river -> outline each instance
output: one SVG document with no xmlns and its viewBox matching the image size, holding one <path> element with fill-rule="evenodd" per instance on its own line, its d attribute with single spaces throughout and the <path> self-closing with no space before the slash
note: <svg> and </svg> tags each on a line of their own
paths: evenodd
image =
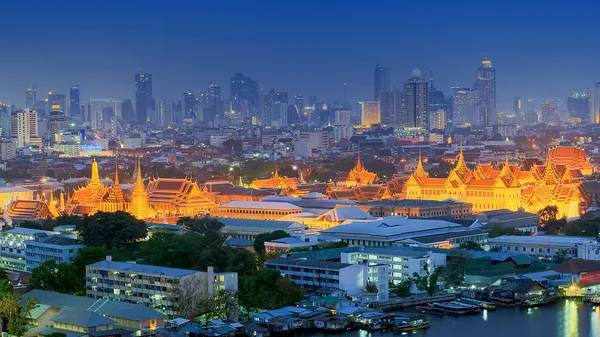
<svg viewBox="0 0 600 337">
<path fill-rule="evenodd" d="M 499 308 L 495 311 L 485 311 L 477 315 L 455 317 L 451 316 L 438 317 L 434 316 L 429 316 L 431 326 L 429 329 L 404 334 L 396 331 L 382 331 L 372 332 L 351 330 L 335 335 L 342 337 L 389 337 L 393 336 L 400 337 L 404 335 L 408 336 L 439 337 L 571 337 L 600 337 L 600 307 L 593 308 L 590 304 L 571 300 L 564 300 L 552 305 L 530 309 L 518 308 Z M 318 332 L 297 334 L 304 337 L 326 337 L 326 333 Z"/>
</svg>

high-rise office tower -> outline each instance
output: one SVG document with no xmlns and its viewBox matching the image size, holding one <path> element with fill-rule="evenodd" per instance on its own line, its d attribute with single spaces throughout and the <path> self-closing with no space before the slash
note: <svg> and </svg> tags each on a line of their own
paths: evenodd
<svg viewBox="0 0 600 337">
<path fill-rule="evenodd" d="M 380 100 L 381 104 L 381 123 L 387 124 L 402 125 L 402 108 L 403 92 L 395 88 L 390 91 L 381 92 Z"/>
<path fill-rule="evenodd" d="M 535 105 L 533 100 L 532 99 L 528 99 L 526 103 L 525 109 L 526 109 L 525 115 L 526 117 L 526 123 L 533 124 L 535 124 L 539 122 L 538 114 L 535 110 Z"/>
<path fill-rule="evenodd" d="M 258 87 L 258 83 L 247 76 L 243 73 L 235 73 L 230 79 L 230 88 L 231 98 L 234 100 L 247 100 L 249 105 L 255 108 L 258 107 L 258 98 L 259 92 Z"/>
<path fill-rule="evenodd" d="M 495 74 L 495 69 L 489 59 L 484 59 L 481 66 L 477 69 L 476 76 L 477 76 L 474 85 L 474 89 L 479 91 L 479 104 L 482 108 L 482 125 L 489 126 L 493 125 L 497 123 L 496 108 L 496 97 Z"/>
<path fill-rule="evenodd" d="M 381 121 L 381 112 L 380 101 L 365 101 L 363 102 L 359 102 L 361 113 L 361 125 L 366 126 L 364 127 L 369 127 L 374 124 L 379 124 Z"/>
<path fill-rule="evenodd" d="M 522 103 L 520 97 L 516 96 L 513 99 L 513 115 L 514 113 L 516 119 L 520 122 L 524 122 L 525 120 L 525 116 L 524 111 L 522 108 Z"/>
<path fill-rule="evenodd" d="M 38 133 L 38 127 L 37 114 L 35 111 L 23 110 L 19 111 L 11 113 L 11 137 L 16 144 L 18 148 L 22 148 L 29 144 L 32 138 L 37 137 Z"/>
<path fill-rule="evenodd" d="M 80 91 L 80 86 L 78 85 L 73 85 L 70 90 L 69 109 L 69 117 L 74 120 L 80 121 L 81 119 L 81 114 Z"/>
<path fill-rule="evenodd" d="M 157 111 L 158 123 L 163 127 L 167 127 L 170 123 L 174 122 L 173 110 L 173 106 L 169 100 L 165 99 L 162 100 L 157 102 Z"/>
<path fill-rule="evenodd" d="M 429 82 L 428 103 L 428 110 L 430 115 L 435 112 L 442 110 L 444 111 L 444 117 L 448 119 L 443 124 L 450 123 L 452 120 L 453 116 L 449 116 L 447 112 L 448 111 L 447 106 L 447 100 L 444 94 L 441 90 L 437 90 L 435 87 L 431 86 L 433 82 L 433 76 L 434 75 L 430 74 Z"/>
<path fill-rule="evenodd" d="M 136 120 L 135 115 L 135 113 L 132 101 L 129 99 L 124 99 L 121 105 L 122 119 L 128 122 L 132 122 Z"/>
<path fill-rule="evenodd" d="M 25 105 L 27 109 L 32 110 L 34 109 L 34 105 L 36 104 L 37 100 L 37 89 L 35 85 L 28 85 L 26 86 L 25 87 Z"/>
<path fill-rule="evenodd" d="M 184 91 L 182 100 L 183 118 L 185 123 L 192 123 L 195 119 L 195 114 L 197 102 L 195 95 L 191 92 L 185 92 Z"/>
<path fill-rule="evenodd" d="M 556 101 L 552 100 L 544 100 L 541 105 L 541 111 L 542 121 L 549 124 L 558 124 L 560 121 L 559 109 Z"/>
<path fill-rule="evenodd" d="M 66 131 L 68 128 L 68 124 L 66 114 L 61 110 L 59 105 L 57 104 L 52 106 L 49 113 L 48 126 L 48 137 L 50 142 L 54 143 L 56 139 L 56 135 L 63 131 Z"/>
<path fill-rule="evenodd" d="M 422 78 L 421 71 L 415 68 L 411 73 L 410 77 L 404 84 L 402 110 L 403 120 L 403 126 L 413 128 L 421 128 L 425 130 L 429 130 L 428 99 L 428 81 Z"/>
<path fill-rule="evenodd" d="M 575 92 L 572 96 L 568 97 L 567 106 L 569 117 L 581 118 L 582 121 L 588 121 L 590 116 L 589 103 L 589 98 L 587 92 Z"/>
<path fill-rule="evenodd" d="M 144 124 L 148 121 L 149 110 L 154 110 L 154 103 L 152 85 L 152 74 L 137 73 L 139 74 L 135 74 L 135 109 L 136 119 L 139 123 Z"/>
<path fill-rule="evenodd" d="M 431 130 L 436 129 L 440 130 L 444 130 L 446 126 L 446 121 L 447 119 L 445 110 L 440 109 L 440 110 L 430 112 L 430 120 L 429 124 Z"/>
<path fill-rule="evenodd" d="M 0 137 L 5 137 L 10 138 L 11 128 L 11 115 L 13 111 L 13 106 L 7 105 L 0 102 Z"/>
<path fill-rule="evenodd" d="M 380 100 L 381 93 L 389 91 L 389 75 L 388 68 L 381 66 L 378 63 L 375 68 L 374 75 L 374 100 Z"/>
<path fill-rule="evenodd" d="M 472 124 L 475 119 L 476 112 L 479 101 L 479 92 L 475 90 L 471 90 L 470 88 L 465 88 L 453 87 L 452 90 L 453 115 L 453 119 L 455 123 L 461 123 L 468 122 Z"/>
<path fill-rule="evenodd" d="M 298 94 L 296 95 L 295 96 L 295 106 L 299 116 L 299 120 L 304 121 L 306 121 L 306 116 L 304 112 L 304 99 L 302 94 Z"/>
<path fill-rule="evenodd" d="M 223 118 L 223 106 L 221 92 L 221 86 L 214 84 L 210 84 L 208 90 L 208 105 L 211 110 L 212 114 L 212 119 L 217 118 Z M 203 120 L 207 120 L 205 115 Z"/>
<path fill-rule="evenodd" d="M 589 99 L 589 122 L 592 124 L 600 124 L 600 82 L 594 85 L 590 90 Z"/>
<path fill-rule="evenodd" d="M 48 107 L 47 111 L 51 111 L 59 109 L 60 110 L 64 113 L 67 111 L 67 105 L 66 96 L 63 94 L 59 92 L 48 92 L 48 98 L 47 105 Z M 58 107 L 54 106 L 58 105 Z"/>
</svg>

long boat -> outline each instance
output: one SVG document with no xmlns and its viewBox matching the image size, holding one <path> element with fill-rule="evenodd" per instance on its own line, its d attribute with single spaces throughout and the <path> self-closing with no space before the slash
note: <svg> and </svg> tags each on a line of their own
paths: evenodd
<svg viewBox="0 0 600 337">
<path fill-rule="evenodd" d="M 403 313 L 396 313 L 395 320 L 396 328 L 398 331 L 405 332 L 429 328 L 430 326 L 424 315 L 412 313 L 407 313 L 401 312 Z"/>
<path fill-rule="evenodd" d="M 464 304 L 454 301 L 450 302 L 437 302 L 431 303 L 432 306 L 439 309 L 444 310 L 448 313 L 452 314 L 461 315 L 465 315 L 470 314 L 477 313 L 481 312 L 481 308 L 468 304 Z"/>
<path fill-rule="evenodd" d="M 416 306 L 415 309 L 420 312 L 424 314 L 428 314 L 432 315 L 443 316 L 449 313 L 441 309 L 430 306 Z"/>
<path fill-rule="evenodd" d="M 516 301 L 512 299 L 510 299 L 499 297 L 490 297 L 489 300 L 497 305 L 505 307 L 508 307 L 516 305 Z"/>
<path fill-rule="evenodd" d="M 496 310 L 496 306 L 494 303 L 490 302 L 483 301 L 470 298 L 466 298 L 464 297 L 460 299 L 459 298 L 458 302 L 477 306 L 483 309 L 490 310 Z"/>
</svg>

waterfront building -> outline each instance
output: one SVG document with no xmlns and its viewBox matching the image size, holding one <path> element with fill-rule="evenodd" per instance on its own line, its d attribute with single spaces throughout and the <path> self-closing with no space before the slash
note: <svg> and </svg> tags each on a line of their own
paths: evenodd
<svg viewBox="0 0 600 337">
<path fill-rule="evenodd" d="M 300 207 L 284 202 L 268 202 L 236 201 L 231 202 L 218 206 L 211 211 L 211 216 L 216 217 L 246 219 L 269 220 L 275 220 L 291 214 L 297 214 L 303 212 Z"/>
<path fill-rule="evenodd" d="M 574 237 L 547 235 L 539 235 L 537 236 L 502 236 L 489 239 L 490 248 L 496 248 L 503 252 L 510 252 L 526 254 L 539 259 L 552 261 L 559 253 L 564 252 L 567 258 L 575 258 L 579 257 L 579 249 L 589 245 L 594 240 L 588 237 Z M 585 251 L 581 252 L 585 257 Z"/>
<path fill-rule="evenodd" d="M 473 213 L 497 209 L 509 209 L 515 211 L 521 208 L 529 212 L 536 213 L 547 205 L 557 205 L 560 216 L 574 217 L 579 215 L 581 211 L 580 199 L 581 171 L 576 167 L 578 159 L 571 158 L 571 168 L 561 165 L 557 165 L 552 161 L 556 154 L 549 151 L 544 165 L 537 165 L 527 170 L 519 165 L 510 165 L 507 156 L 501 170 L 497 170 L 491 164 L 478 164 L 477 168 L 473 170 L 467 167 L 463 154 L 461 142 L 459 155 L 456 165 L 446 178 L 431 177 L 423 168 L 422 162 L 419 158 L 418 167 L 405 183 L 406 197 L 411 199 L 432 200 L 445 200 L 450 198 L 473 204 Z"/>
<path fill-rule="evenodd" d="M 387 266 L 383 265 L 371 265 L 321 261 L 287 258 L 276 258 L 265 262 L 265 268 L 271 269 L 277 271 L 294 283 L 302 288 L 331 288 L 343 290 L 350 296 L 356 295 L 366 292 L 367 283 L 374 283 L 377 287 L 377 299 L 380 301 L 386 301 L 389 295 L 388 282 Z"/>
<path fill-rule="evenodd" d="M 426 265 L 430 272 L 434 270 L 438 267 L 446 265 L 446 254 L 435 252 L 431 250 L 427 251 L 419 250 L 419 251 L 403 249 L 385 248 L 367 247 L 356 252 L 341 253 L 341 261 L 344 263 L 374 265 L 382 265 L 387 266 L 387 270 L 389 282 L 396 284 L 412 278 L 415 273 L 420 276 L 424 276 L 427 274 Z"/>
<path fill-rule="evenodd" d="M 167 317 L 161 313 L 141 305 L 105 299 L 96 299 L 36 289 L 23 294 L 23 299 L 34 298 L 39 304 L 28 321 L 29 329 L 26 336 L 43 336 L 53 333 L 60 333 L 70 336 L 81 335 L 85 332 L 96 335 L 112 334 L 114 332 L 126 330 L 135 336 L 145 336 L 154 335 L 157 329 L 164 329 L 164 322 Z M 86 331 L 90 326 L 95 327 L 98 320 L 103 320 L 118 331 Z M 60 324 L 55 324 L 54 318 L 58 315 L 71 320 Z M 89 321 L 83 318 L 90 318 Z M 77 309 L 76 313 L 72 309 Z"/>
<path fill-rule="evenodd" d="M 393 216 L 399 215 L 414 218 L 425 218 L 448 217 L 456 219 L 462 219 L 471 215 L 473 205 L 469 203 L 451 199 L 441 201 L 433 200 L 407 199 L 397 200 L 387 199 L 389 200 L 380 200 L 360 202 L 357 206 L 369 214 L 376 217 Z"/>
<path fill-rule="evenodd" d="M 83 242 L 70 237 L 55 235 L 37 234 L 33 236 L 33 240 L 29 240 L 25 241 L 25 250 L 27 270 L 31 271 L 45 262 L 53 259 L 57 264 L 64 263 L 68 263 L 72 262 L 80 249 L 85 247 Z"/>
<path fill-rule="evenodd" d="M 328 235 L 339 238 L 350 245 L 379 246 L 410 245 L 437 248 L 456 248 L 462 243 L 469 241 L 475 242 L 483 246 L 487 246 L 488 233 L 482 230 L 465 227 L 459 224 L 441 220 L 417 219 L 410 219 L 400 216 L 378 218 L 374 220 L 355 220 L 321 231 L 322 234 Z"/>
<path fill-rule="evenodd" d="M 177 317 L 177 299 L 172 293 L 181 287 L 185 287 L 187 282 L 196 283 L 193 288 L 198 290 L 202 296 L 210 298 L 221 291 L 237 292 L 238 286 L 238 278 L 236 272 L 215 273 L 213 267 L 208 267 L 206 271 L 201 271 L 162 267 L 123 262 L 114 262 L 109 255 L 106 260 L 91 264 L 86 267 L 86 295 L 91 298 L 98 299 L 106 299 L 141 304 L 158 311 L 170 317 Z"/>
</svg>

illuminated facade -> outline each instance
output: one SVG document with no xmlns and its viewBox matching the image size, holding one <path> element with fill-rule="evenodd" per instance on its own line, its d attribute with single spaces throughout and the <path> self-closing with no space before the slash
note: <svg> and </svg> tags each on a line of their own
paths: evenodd
<svg viewBox="0 0 600 337">
<path fill-rule="evenodd" d="M 361 111 L 361 125 L 368 127 L 374 124 L 379 124 L 381 121 L 381 110 L 379 101 L 365 101 L 359 103 Z"/>
<path fill-rule="evenodd" d="M 507 157 L 501 170 L 496 170 L 489 164 L 479 164 L 475 170 L 468 169 L 463 156 L 461 144 L 459 157 L 455 167 L 446 178 L 439 178 L 429 177 L 428 173 L 423 169 L 421 158 L 419 158 L 417 170 L 410 176 L 405 185 L 406 199 L 437 200 L 454 199 L 473 204 L 473 213 L 497 209 L 509 209 L 515 211 L 521 208 L 529 212 L 536 213 L 546 206 L 558 206 L 559 216 L 577 217 L 582 209 L 582 196 L 580 190 L 582 178 L 580 168 L 572 166 L 558 165 L 552 161 L 554 151 L 550 150 L 545 164 L 532 167 L 528 172 L 517 165 L 510 165 Z M 576 163 L 576 158 L 570 162 Z"/>
<path fill-rule="evenodd" d="M 296 178 L 281 177 L 278 172 L 278 168 L 276 168 L 273 177 L 269 179 L 256 180 L 251 183 L 250 187 L 256 189 L 261 189 L 278 188 L 286 190 L 296 190 L 301 183 L 300 179 Z"/>
<path fill-rule="evenodd" d="M 166 214 L 173 215 L 192 216 L 201 213 L 207 213 L 217 205 L 207 198 L 196 183 L 187 179 L 158 178 L 149 180 L 147 190 L 147 200 L 158 216 Z"/>
</svg>

